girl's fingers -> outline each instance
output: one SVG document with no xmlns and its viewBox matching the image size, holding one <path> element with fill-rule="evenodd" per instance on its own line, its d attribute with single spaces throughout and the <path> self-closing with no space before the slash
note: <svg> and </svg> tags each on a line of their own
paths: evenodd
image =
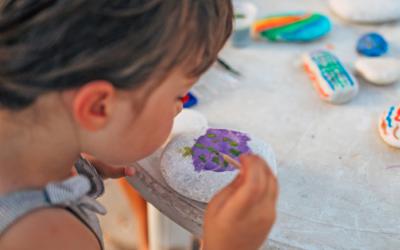
<svg viewBox="0 0 400 250">
<path fill-rule="evenodd" d="M 135 174 L 135 171 L 134 167 L 127 167 L 129 166 L 121 167 L 115 167 L 98 160 L 94 157 L 90 155 L 82 153 L 82 156 L 90 162 L 96 169 L 100 176 L 105 179 L 108 178 L 119 178 L 127 176 L 131 176 Z"/>
<path fill-rule="evenodd" d="M 104 178 L 111 178 L 116 179 L 114 178 L 119 178 L 127 176 L 132 176 L 134 175 L 136 170 L 135 169 L 134 167 L 127 167 L 129 166 L 123 167 L 115 167 L 103 163 L 102 167 L 100 168 L 96 167 L 96 168 L 101 176 Z"/>
<path fill-rule="evenodd" d="M 277 180 L 275 176 L 270 169 L 266 169 L 265 174 L 267 178 L 266 183 L 267 183 L 266 187 L 264 191 L 263 197 L 257 205 L 256 204 L 257 208 L 256 209 L 261 213 L 263 213 L 272 209 L 274 210 L 275 209 L 278 196 L 278 185 Z"/>
<path fill-rule="evenodd" d="M 82 156 L 92 164 L 92 165 L 97 171 L 102 178 L 110 178 L 110 175 L 113 176 L 118 174 L 122 172 L 119 169 L 119 173 L 115 173 L 108 164 L 106 164 L 98 160 L 94 157 L 93 156 L 88 154 L 82 153 Z"/>
<path fill-rule="evenodd" d="M 100 175 L 104 178 L 119 178 L 124 176 L 125 174 L 125 167 L 117 168 L 107 165 L 103 163 L 102 164 L 100 168 L 100 165 L 95 165 L 96 168 Z"/>
<path fill-rule="evenodd" d="M 278 192 L 278 186 L 277 179 L 271 168 L 269 167 L 268 162 L 266 168 L 262 169 L 264 170 L 264 174 L 266 177 L 266 183 L 267 183 L 265 191 L 264 190 L 265 196 L 266 196 L 271 200 L 276 201 Z"/>
<path fill-rule="evenodd" d="M 254 204 L 260 201 L 260 196 L 263 194 L 265 182 L 265 179 L 262 168 L 264 168 L 264 162 L 259 157 L 252 155 L 248 155 L 241 157 L 241 161 L 243 174 L 243 180 L 240 186 L 236 192 L 235 191 L 229 201 L 232 211 L 237 211 L 238 213 L 242 213 L 246 211 L 250 208 L 254 206 Z"/>
<path fill-rule="evenodd" d="M 276 203 L 277 199 L 278 199 L 279 189 L 277 178 L 274 176 L 273 176 L 270 181 L 269 196 L 269 200 Z"/>
<path fill-rule="evenodd" d="M 216 213 L 225 209 L 221 208 L 224 206 L 226 202 L 230 199 L 233 194 L 240 186 L 240 184 L 243 180 L 243 176 L 244 175 L 240 174 L 236 176 L 236 177 L 232 182 L 213 197 L 209 204 L 208 209 L 210 213 Z"/>
<path fill-rule="evenodd" d="M 136 173 L 136 169 L 133 167 L 128 167 L 130 166 L 124 168 L 124 176 L 132 176 Z"/>
</svg>

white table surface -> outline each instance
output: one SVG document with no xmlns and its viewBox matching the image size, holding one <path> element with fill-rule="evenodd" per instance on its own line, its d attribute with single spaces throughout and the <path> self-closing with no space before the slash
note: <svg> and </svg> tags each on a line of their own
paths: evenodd
<svg viewBox="0 0 400 250">
<path fill-rule="evenodd" d="M 380 139 L 377 128 L 378 116 L 391 105 L 400 103 L 400 84 L 379 88 L 360 80 L 360 93 L 352 102 L 339 106 L 324 103 L 318 97 L 301 65 L 301 54 L 309 50 L 333 47 L 333 52 L 351 68 L 356 58 L 355 45 L 358 36 L 369 31 L 380 31 L 391 44 L 390 55 L 400 58 L 400 22 L 376 26 L 357 25 L 341 21 L 329 11 L 325 0 L 260 0 L 255 2 L 261 15 L 300 10 L 317 11 L 327 14 L 333 19 L 333 29 L 329 36 L 319 41 L 307 44 L 282 44 L 263 42 L 255 42 L 245 49 L 237 49 L 227 46 L 221 54 L 223 58 L 242 72 L 244 76 L 239 85 L 201 103 L 195 109 L 203 113 L 213 126 L 237 129 L 257 135 L 273 146 L 278 160 L 278 175 L 280 186 L 280 195 L 278 207 L 278 219 L 270 236 L 270 242 L 279 249 L 400 249 L 400 166 L 400 150 L 389 147 Z M 158 170 L 158 153 L 139 163 L 139 174 L 129 180 L 147 199 L 169 217 L 196 235 L 201 235 L 201 222 L 204 205 L 181 197 L 168 188 Z"/>
</svg>

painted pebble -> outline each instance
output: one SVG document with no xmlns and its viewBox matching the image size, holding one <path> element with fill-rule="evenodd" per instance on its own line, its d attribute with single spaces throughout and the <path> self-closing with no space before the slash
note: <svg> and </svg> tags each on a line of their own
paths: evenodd
<svg viewBox="0 0 400 250">
<path fill-rule="evenodd" d="M 386 143 L 394 147 L 399 148 L 400 148 L 400 105 L 396 106 L 391 106 L 386 112 L 381 115 L 379 122 L 379 131 L 382 138 Z"/>
<path fill-rule="evenodd" d="M 356 22 L 367 23 L 379 23 L 391 21 L 395 20 L 400 19 L 400 0 L 330 0 L 329 4 L 333 12 L 334 12 L 339 16 L 347 20 Z"/>
<path fill-rule="evenodd" d="M 255 38 L 273 41 L 298 42 L 304 42 L 316 40 L 326 35 L 331 29 L 331 25 L 330 21 L 326 16 L 316 13 L 298 13 L 294 14 L 285 14 L 270 16 L 259 20 L 254 23 L 252 27 L 252 33 Z"/>
<path fill-rule="evenodd" d="M 400 60 L 392 58 L 360 58 L 355 62 L 355 67 L 359 75 L 360 75 L 368 81 L 374 84 L 379 85 L 387 85 L 392 84 L 400 80 Z"/>
<path fill-rule="evenodd" d="M 276 175 L 276 162 L 274 154 L 270 146 L 263 141 L 241 132 L 223 129 L 213 129 L 209 128 L 206 133 L 199 136 L 196 134 L 185 134 L 177 136 L 171 140 L 164 150 L 161 159 L 161 172 L 168 185 L 177 192 L 191 199 L 203 202 L 209 202 L 214 195 L 233 180 L 239 172 L 237 169 L 224 160 L 220 153 L 226 154 L 237 160 L 241 154 L 251 152 L 259 155 L 266 160 Z"/>
<path fill-rule="evenodd" d="M 327 51 L 315 51 L 305 55 L 303 58 L 305 68 L 309 75 L 313 83 L 313 84 L 321 99 L 336 104 L 340 104 L 348 102 L 356 96 L 359 88 L 357 82 L 351 74 L 343 65 L 336 56 Z"/>
<path fill-rule="evenodd" d="M 370 57 L 378 57 L 384 54 L 388 51 L 388 44 L 384 38 L 384 37 L 377 33 L 368 33 L 364 35 L 358 40 L 357 47 L 357 52 L 362 55 Z"/>
<path fill-rule="evenodd" d="M 185 108 L 189 108 L 194 106 L 197 105 L 198 101 L 196 97 L 191 93 L 189 92 L 187 95 L 182 98 L 183 106 Z"/>
</svg>

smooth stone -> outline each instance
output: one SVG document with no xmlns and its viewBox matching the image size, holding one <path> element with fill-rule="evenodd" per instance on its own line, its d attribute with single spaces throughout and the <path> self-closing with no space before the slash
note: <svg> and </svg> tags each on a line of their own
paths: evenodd
<svg viewBox="0 0 400 250">
<path fill-rule="evenodd" d="M 396 106 L 392 106 L 386 111 L 382 114 L 379 120 L 379 132 L 381 136 L 382 139 L 389 145 L 398 148 L 400 148 L 400 105 Z"/>
<path fill-rule="evenodd" d="M 400 19 L 400 0 L 330 0 L 329 3 L 330 7 L 334 13 L 343 18 L 350 21 L 364 23 L 379 23 L 397 20 Z"/>
<path fill-rule="evenodd" d="M 357 52 L 362 55 L 370 57 L 378 57 L 384 54 L 388 51 L 389 46 L 384 37 L 377 33 L 368 33 L 360 37 L 357 44 Z"/>
<path fill-rule="evenodd" d="M 253 3 L 249 2 L 237 1 L 233 1 L 234 15 L 234 28 L 233 33 L 231 39 L 233 46 L 239 48 L 245 47 L 251 43 L 250 28 L 252 24 L 256 18 L 257 14 L 257 8 Z"/>
<path fill-rule="evenodd" d="M 350 101 L 357 95 L 359 88 L 358 83 L 352 75 L 335 55 L 327 51 L 322 50 L 320 51 L 314 51 L 303 56 L 303 60 L 305 68 L 320 98 L 325 101 L 335 104 L 342 104 Z"/>
<path fill-rule="evenodd" d="M 182 98 L 183 103 L 183 107 L 186 108 L 190 108 L 196 105 L 197 105 L 198 101 L 198 100 L 193 94 L 189 92 L 186 96 Z"/>
<path fill-rule="evenodd" d="M 280 14 L 266 17 L 255 22 L 252 27 L 252 33 L 254 38 L 259 39 L 272 41 L 295 42 L 307 42 L 319 39 L 329 33 L 331 29 L 331 23 L 327 16 L 316 13 L 292 13 L 290 14 Z"/>
<path fill-rule="evenodd" d="M 355 62 L 355 67 L 358 73 L 364 78 L 368 81 L 374 84 L 379 85 L 387 85 L 392 84 L 400 80 L 400 60 L 392 58 L 360 58 Z"/>
<path fill-rule="evenodd" d="M 195 168 L 192 157 L 184 154 L 184 148 L 193 147 L 198 137 L 198 134 L 183 134 L 174 137 L 166 147 L 162 155 L 160 163 L 161 168 L 161 172 L 167 184 L 178 193 L 188 198 L 205 203 L 209 202 L 213 196 L 232 181 L 236 177 L 239 172 L 238 170 L 220 172 L 208 170 L 200 171 L 196 171 Z M 263 141 L 254 137 L 250 137 L 251 139 L 247 144 L 253 153 L 258 154 L 266 160 L 274 173 L 277 172 L 275 156 L 270 146 Z"/>
<path fill-rule="evenodd" d="M 191 109 L 185 109 L 181 111 L 182 112 L 175 117 L 171 134 L 171 137 L 182 134 L 189 133 L 200 135 L 206 132 L 206 131 L 208 127 L 208 122 L 205 116 L 199 112 Z"/>
</svg>

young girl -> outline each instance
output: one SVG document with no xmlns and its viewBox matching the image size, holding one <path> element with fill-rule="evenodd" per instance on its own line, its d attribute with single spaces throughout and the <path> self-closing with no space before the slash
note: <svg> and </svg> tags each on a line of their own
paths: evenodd
<svg viewBox="0 0 400 250">
<path fill-rule="evenodd" d="M 0 4 L 0 239 L 0 249 L 102 249 L 102 234 L 95 214 L 106 212 L 94 199 L 103 192 L 101 177 L 117 177 L 133 174 L 133 170 L 122 166 L 148 156 L 165 141 L 171 129 L 174 116 L 182 109 L 181 99 L 199 77 L 214 61 L 232 30 L 232 8 L 229 0 L 67 0 L 2 0 Z M 264 161 L 253 154 L 241 157 L 241 174 L 211 201 L 206 211 L 204 227 L 204 250 L 258 249 L 274 223 L 277 192 L 276 180 Z M 107 164 L 99 164 L 93 167 L 79 156 L 84 152 Z"/>
</svg>

